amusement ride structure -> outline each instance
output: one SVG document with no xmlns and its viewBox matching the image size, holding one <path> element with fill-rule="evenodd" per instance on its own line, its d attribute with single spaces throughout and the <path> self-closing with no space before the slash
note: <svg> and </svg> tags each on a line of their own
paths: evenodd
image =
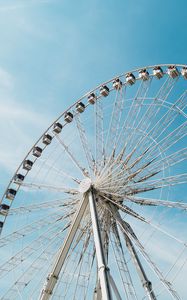
<svg viewBox="0 0 187 300">
<path fill-rule="evenodd" d="M 187 65 L 160 65 L 145 67 L 128 72 L 103 83 L 79 99 L 57 118 L 35 143 L 21 163 L 10 181 L 1 201 L 0 208 L 0 223 L 1 233 L 0 242 L 1 258 L 0 265 L 1 299 L 38 299 L 42 300 L 55 299 L 84 300 L 82 299 L 106 300 L 163 299 L 184 299 L 185 291 L 184 277 L 187 272 L 186 213 L 187 205 L 185 201 L 187 176 L 187 85 Z"/>
</svg>

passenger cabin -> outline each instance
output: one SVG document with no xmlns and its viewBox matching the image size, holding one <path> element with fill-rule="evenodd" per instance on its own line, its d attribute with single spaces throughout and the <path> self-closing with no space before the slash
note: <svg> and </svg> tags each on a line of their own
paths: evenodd
<svg viewBox="0 0 187 300">
<path fill-rule="evenodd" d="M 100 89 L 100 94 L 105 97 L 107 97 L 109 94 L 109 88 L 105 85 L 103 86 L 101 86 Z"/>
<path fill-rule="evenodd" d="M 0 214 L 4 216 L 7 216 L 8 214 L 8 213 L 10 206 L 9 206 L 5 204 L 1 204 L 0 207 Z"/>
<path fill-rule="evenodd" d="M 117 90 L 121 89 L 122 87 L 122 83 L 120 79 L 118 78 L 116 78 L 113 82 L 113 88 Z"/>
<path fill-rule="evenodd" d="M 139 71 L 139 78 L 143 80 L 144 81 L 148 80 L 149 78 L 149 74 L 147 70 L 145 69 L 143 69 Z"/>
<path fill-rule="evenodd" d="M 84 112 L 85 108 L 85 106 L 82 102 L 78 102 L 76 105 L 76 110 L 80 113 Z"/>
<path fill-rule="evenodd" d="M 14 199 L 16 195 L 17 191 L 11 188 L 7 190 L 6 194 L 6 198 L 10 200 L 14 200 Z"/>
<path fill-rule="evenodd" d="M 126 83 L 130 85 L 133 85 L 134 84 L 136 80 L 135 76 L 131 73 L 127 73 L 129 74 L 126 74 L 125 78 L 126 76 Z"/>
<path fill-rule="evenodd" d="M 50 144 L 52 140 L 52 136 L 48 134 L 44 134 L 42 141 L 45 145 L 49 145 Z"/>
<path fill-rule="evenodd" d="M 54 123 L 53 128 L 53 132 L 57 133 L 58 135 L 62 130 L 62 124 L 58 122 L 56 123 Z"/>
<path fill-rule="evenodd" d="M 42 153 L 42 149 L 40 147 L 36 146 L 33 148 L 33 155 L 36 157 L 40 157 Z"/>
<path fill-rule="evenodd" d="M 161 79 L 164 75 L 162 68 L 158 66 L 157 66 L 153 68 L 153 74 L 156 78 Z"/>
<path fill-rule="evenodd" d="M 94 104 L 95 104 L 97 98 L 95 94 L 93 93 L 91 93 L 88 97 L 88 102 L 93 105 Z"/>
<path fill-rule="evenodd" d="M 177 68 L 174 66 L 170 66 L 169 65 L 168 70 L 167 72 L 170 77 L 174 79 L 175 78 L 179 76 L 179 72 Z"/>
<path fill-rule="evenodd" d="M 71 112 L 67 112 L 66 114 L 65 112 L 64 119 L 67 123 L 68 123 L 72 122 L 73 118 L 73 114 Z"/>
<path fill-rule="evenodd" d="M 23 169 L 28 170 L 26 171 L 30 171 L 32 169 L 33 163 L 33 162 L 29 160 L 25 160 L 23 163 Z"/>
<path fill-rule="evenodd" d="M 183 67 L 181 71 L 181 73 L 185 80 L 186 78 L 187 80 L 187 67 Z"/>
<path fill-rule="evenodd" d="M 16 174 L 14 177 L 14 181 L 17 183 L 21 184 L 24 180 L 24 176 L 21 174 Z"/>
</svg>

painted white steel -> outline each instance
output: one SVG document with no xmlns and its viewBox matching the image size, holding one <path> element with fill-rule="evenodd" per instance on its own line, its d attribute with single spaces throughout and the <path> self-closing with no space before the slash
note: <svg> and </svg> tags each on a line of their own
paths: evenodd
<svg viewBox="0 0 187 300">
<path fill-rule="evenodd" d="M 112 300 L 112 297 L 110 289 L 109 278 L 109 270 L 106 265 L 104 255 L 102 243 L 101 234 L 99 226 L 97 212 L 96 208 L 94 192 L 91 190 L 89 193 L 89 200 L 91 219 L 92 223 L 93 233 L 96 251 L 97 260 L 98 268 L 98 273 L 100 281 L 102 297 L 103 300 Z"/>
<path fill-rule="evenodd" d="M 40 300 L 46 300 L 50 299 L 51 296 L 56 284 L 60 273 L 69 250 L 82 218 L 86 209 L 88 202 L 88 197 L 83 197 L 81 201 L 80 205 L 70 227 L 69 232 L 61 250 L 60 251 L 57 259 L 54 265 L 52 272 L 48 275 L 46 284 L 45 285 L 40 297 Z"/>
</svg>

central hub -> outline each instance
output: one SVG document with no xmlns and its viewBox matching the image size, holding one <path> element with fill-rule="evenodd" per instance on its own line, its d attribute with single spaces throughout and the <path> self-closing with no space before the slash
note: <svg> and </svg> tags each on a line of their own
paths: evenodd
<svg viewBox="0 0 187 300">
<path fill-rule="evenodd" d="M 80 193 L 84 193 L 88 191 L 90 188 L 92 184 L 91 179 L 89 178 L 84 178 L 80 183 L 79 187 L 79 191 Z"/>
</svg>

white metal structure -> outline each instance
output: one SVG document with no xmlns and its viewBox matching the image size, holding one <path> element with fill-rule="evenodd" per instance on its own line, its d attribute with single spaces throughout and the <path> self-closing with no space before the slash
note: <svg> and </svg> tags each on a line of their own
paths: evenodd
<svg viewBox="0 0 187 300">
<path fill-rule="evenodd" d="M 15 172 L 2 198 L 0 206 L 0 228 L 1 232 L 0 245 L 0 296 L 1 300 L 26 299 L 69 299 L 80 300 L 85 299 L 102 300 L 185 299 L 187 288 L 184 283 L 187 272 L 187 244 L 186 240 L 187 228 L 186 216 L 187 204 L 186 198 L 187 186 L 187 65 L 160 65 L 145 67 L 131 71 L 103 83 L 79 99 L 53 122 L 31 149 Z"/>
</svg>

